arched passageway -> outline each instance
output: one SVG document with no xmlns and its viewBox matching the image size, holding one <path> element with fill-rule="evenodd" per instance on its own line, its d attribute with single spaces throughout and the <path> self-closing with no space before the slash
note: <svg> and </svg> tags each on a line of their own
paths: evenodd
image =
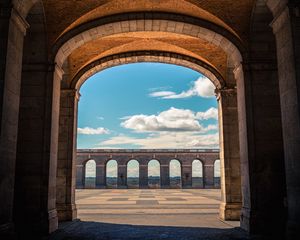
<svg viewBox="0 0 300 240">
<path fill-rule="evenodd" d="M 153 159 L 148 162 L 148 187 L 151 188 L 160 188 L 160 164 L 158 160 Z"/>
<path fill-rule="evenodd" d="M 201 161 L 197 159 L 198 160 L 193 160 L 192 165 L 192 187 L 195 188 L 203 188 L 203 165 Z"/>
<path fill-rule="evenodd" d="M 220 180 L 221 182 L 220 175 L 221 177 L 220 172 L 220 160 L 216 160 L 214 163 L 214 186 L 215 188 L 219 188 L 221 183 Z"/>
<path fill-rule="evenodd" d="M 182 171 L 181 164 L 178 160 L 174 159 L 170 161 L 169 165 L 170 171 L 169 169 L 170 183 L 170 188 L 181 188 L 182 186 Z"/>
<path fill-rule="evenodd" d="M 85 177 L 84 184 L 85 188 L 95 188 L 96 186 L 96 163 L 93 159 L 89 160 L 85 163 Z"/>
<path fill-rule="evenodd" d="M 127 187 L 130 188 L 139 188 L 139 166 L 140 168 L 139 163 L 137 160 L 130 160 L 127 164 Z"/>
<path fill-rule="evenodd" d="M 109 160 L 106 164 L 106 187 L 109 188 L 117 188 L 118 182 L 118 164 L 116 160 Z"/>
</svg>

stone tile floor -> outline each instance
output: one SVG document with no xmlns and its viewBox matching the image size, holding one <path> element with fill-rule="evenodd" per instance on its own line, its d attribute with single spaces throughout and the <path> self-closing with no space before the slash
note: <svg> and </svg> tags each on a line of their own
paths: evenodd
<svg viewBox="0 0 300 240">
<path fill-rule="evenodd" d="M 239 228 L 239 221 L 227 222 L 221 221 L 218 217 L 218 211 L 220 200 L 220 190 L 214 189 L 188 189 L 184 190 L 178 189 L 151 189 L 147 190 L 133 189 L 112 189 L 108 190 L 76 190 L 76 200 L 79 220 L 60 224 L 60 228 L 50 236 L 50 240 L 103 240 L 118 240 L 132 239 L 153 240 L 159 239 L 174 240 L 192 240 L 196 239 L 211 240 L 215 239 L 226 240 L 237 240 L 248 239 L 244 231 Z"/>
</svg>

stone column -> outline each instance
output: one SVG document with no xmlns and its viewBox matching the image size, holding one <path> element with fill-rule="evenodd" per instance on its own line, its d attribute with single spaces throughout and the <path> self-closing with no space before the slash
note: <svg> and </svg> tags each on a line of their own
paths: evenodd
<svg viewBox="0 0 300 240">
<path fill-rule="evenodd" d="M 170 175 L 169 164 L 160 164 L 160 176 L 161 188 L 170 188 Z"/>
<path fill-rule="evenodd" d="M 76 168 L 76 188 L 79 189 L 83 189 L 84 187 L 84 166 L 82 165 L 77 165 Z"/>
<path fill-rule="evenodd" d="M 124 165 L 118 164 L 118 175 L 117 184 L 117 188 L 127 188 L 127 165 Z"/>
<path fill-rule="evenodd" d="M 56 201 L 58 216 L 59 221 L 68 221 L 72 220 L 76 218 L 77 212 L 75 204 L 75 186 L 76 178 L 75 180 L 76 168 L 76 148 L 77 126 L 77 111 L 78 107 L 79 93 L 74 89 L 61 89 L 60 108 L 59 131 L 58 159 L 57 166 L 57 197 Z"/>
<path fill-rule="evenodd" d="M 140 163 L 139 168 L 139 187 L 144 189 L 147 188 L 148 188 L 148 165 L 141 165 Z"/>
<path fill-rule="evenodd" d="M 0 64 L 0 157 L 0 197 L 1 201 L 0 208 L 0 235 L 7 239 L 14 228 L 12 222 L 14 190 L 17 138 L 18 127 L 19 105 L 21 78 L 22 65 L 23 47 L 24 36 L 29 25 L 15 10 L 11 8 L 11 3 L 6 8 L 2 4 L 0 11 L 0 30 L 1 34 L 0 41 L 0 47 L 1 51 L 0 58 L 1 63 Z"/>
<path fill-rule="evenodd" d="M 63 72 L 60 67 L 48 59 L 44 25 L 43 26 L 44 15 L 34 12 L 26 18 L 31 25 L 24 42 L 24 50 L 14 47 L 13 54 L 18 55 L 23 51 L 24 53 L 22 65 L 21 85 L 17 136 L 17 150 L 15 170 L 14 205 L 14 221 L 16 230 L 22 237 L 29 236 L 36 238 L 49 233 L 57 229 L 58 224 L 56 206 L 56 184 L 57 162 L 58 136 L 60 87 Z M 17 70 L 19 61 L 10 63 L 16 68 L 10 70 L 11 74 L 15 76 L 19 74 Z M 10 91 L 10 95 L 19 90 L 19 81 L 15 78 L 13 84 L 14 91 Z M 8 106 L 10 114 L 12 109 L 16 110 L 12 98 Z M 13 41 L 20 41 L 14 32 Z M 14 134 L 14 127 L 9 130 L 10 135 Z M 36 49 L 39 49 L 39 54 L 34 54 Z"/>
<path fill-rule="evenodd" d="M 182 177 L 181 175 L 182 179 L 182 188 L 192 188 L 192 165 L 188 165 L 182 164 Z"/>
<path fill-rule="evenodd" d="M 238 66 L 235 71 L 237 81 L 240 149 L 241 171 L 242 194 L 241 227 L 252 234 L 271 235 L 283 239 L 284 226 L 286 213 L 284 205 L 284 200 L 286 193 L 284 166 L 284 155 L 283 147 L 278 82 L 276 67 L 272 61 L 257 62 L 253 59 L 251 62 Z"/>
<path fill-rule="evenodd" d="M 274 34 L 276 38 L 280 96 L 282 120 L 282 124 L 284 148 L 284 154 L 286 175 L 288 216 L 287 227 L 287 239 L 296 239 L 300 238 L 300 210 L 299 206 L 300 200 L 300 118 L 300 12 L 300 5 L 298 1 L 292 1 L 287 5 L 287 1 L 273 1 L 269 0 L 268 2 L 275 17 L 272 24 Z"/>
<path fill-rule="evenodd" d="M 219 108 L 219 132 L 221 177 L 221 195 L 220 214 L 220 218 L 224 220 L 240 220 L 240 213 L 242 205 L 241 192 L 241 182 L 240 167 L 239 146 L 238 123 L 237 100 L 237 93 L 235 88 L 230 89 L 224 89 L 218 90 L 217 97 Z"/>
<path fill-rule="evenodd" d="M 214 188 L 214 165 L 209 163 L 204 163 L 203 168 L 203 188 L 206 188 L 211 189 L 209 188 Z"/>
<path fill-rule="evenodd" d="M 106 188 L 106 176 L 105 165 L 103 164 L 98 164 L 96 160 L 97 165 L 96 166 L 96 188 L 100 189 L 105 188 Z"/>
</svg>

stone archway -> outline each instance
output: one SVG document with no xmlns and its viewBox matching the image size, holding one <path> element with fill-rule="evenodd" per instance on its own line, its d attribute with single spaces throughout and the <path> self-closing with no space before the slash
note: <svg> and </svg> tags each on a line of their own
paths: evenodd
<svg viewBox="0 0 300 240">
<path fill-rule="evenodd" d="M 287 175 L 289 219 L 289 231 L 296 233 L 298 224 L 297 213 L 297 208 L 294 203 L 298 201 L 300 195 L 292 193 L 298 188 L 299 166 L 295 163 L 298 157 L 299 101 L 297 93 L 297 81 L 298 77 L 296 67 L 300 64 L 295 60 L 298 55 L 294 47 L 298 42 L 296 28 L 298 21 L 298 4 L 286 5 L 288 1 L 281 1 L 269 0 L 268 3 L 274 15 L 267 17 L 262 24 L 259 20 L 259 12 L 266 10 L 264 1 L 257 1 L 257 5 L 254 9 L 253 14 L 251 35 L 255 36 L 255 31 L 261 27 L 267 30 L 268 34 L 261 43 L 257 45 L 259 39 L 246 40 L 245 45 L 250 45 L 248 49 L 241 49 L 238 37 L 228 37 L 232 32 L 221 25 L 215 26 L 203 21 L 190 21 L 183 18 L 186 23 L 178 21 L 178 16 L 170 20 L 165 13 L 163 19 L 154 19 L 151 13 L 146 20 L 135 16 L 121 27 L 121 31 L 145 31 L 141 24 L 160 32 L 181 30 L 181 36 L 187 35 L 201 38 L 215 45 L 221 44 L 225 53 L 229 56 L 226 74 L 226 80 L 231 79 L 233 84 L 218 92 L 220 96 L 228 96 L 228 101 L 220 98 L 220 105 L 232 113 L 236 110 L 230 110 L 227 104 L 237 96 L 240 146 L 240 155 L 235 151 L 231 152 L 231 148 L 225 144 L 222 154 L 225 160 L 229 159 L 227 153 L 231 158 L 241 157 L 241 162 L 243 201 L 242 226 L 250 232 L 257 233 L 268 233 L 275 229 L 273 225 L 278 217 L 284 222 L 285 176 L 283 169 L 283 159 L 285 158 L 287 170 Z M 88 41 L 99 36 L 97 31 L 88 24 L 81 24 L 86 26 L 87 31 L 81 31 L 79 26 L 72 32 L 66 32 L 62 39 L 64 44 L 68 40 L 72 41 L 60 48 L 62 44 L 58 44 L 53 51 L 53 58 L 60 47 L 56 66 L 52 60 L 42 72 L 47 72 L 47 93 L 42 96 L 45 108 L 41 129 L 44 135 L 42 148 L 34 169 L 42 174 L 46 179 L 40 192 L 41 205 L 34 208 L 38 216 L 42 211 L 45 222 L 35 218 L 31 221 L 38 225 L 43 233 L 51 232 L 57 228 L 57 223 L 55 205 L 55 178 L 56 174 L 58 125 L 60 84 L 62 78 L 66 79 L 70 73 L 62 71 L 66 65 L 63 61 L 75 45 L 82 46 Z M 18 190 L 14 188 L 14 179 L 18 177 L 14 169 L 16 151 L 19 109 L 18 104 L 21 73 L 21 64 L 24 34 L 28 25 L 25 19 L 35 1 L 14 1 L 14 9 L 8 17 L 10 22 L 6 52 L 8 64 L 5 68 L 5 87 L 1 104 L 1 154 L 3 158 L 1 175 L 7 184 L 1 193 L 5 198 L 5 210 L 1 211 L 4 221 L 1 225 L 12 229 L 13 192 Z M 74 149 L 74 132 L 76 135 L 76 123 L 72 120 L 72 124 L 61 133 L 66 137 L 70 137 L 71 141 L 60 138 L 61 143 L 68 147 L 67 153 L 60 149 L 59 163 L 63 169 L 69 169 L 73 162 L 74 154 L 71 149 Z M 74 173 L 70 169 L 66 177 L 58 168 L 57 175 L 64 179 L 69 179 L 62 187 L 66 201 L 62 203 L 71 214 L 67 219 L 73 219 L 72 190 Z M 76 109 L 75 98 L 77 91 L 63 85 L 62 97 L 67 99 L 64 109 Z M 272 25 L 276 36 L 277 54 L 281 61 L 277 63 L 271 59 L 262 59 L 258 56 L 267 56 L 276 57 L 275 40 L 268 41 L 272 33 L 268 27 L 274 16 L 275 20 Z M 115 33 L 115 25 L 105 19 L 106 23 L 98 24 L 102 32 Z M 269 176 L 270 182 L 264 182 L 269 194 L 262 194 L 263 188 L 259 184 L 264 179 L 264 174 Z M 234 179 L 235 175 L 224 166 L 223 176 Z M 275 136 L 278 146 L 269 144 L 272 139 L 264 138 L 267 136 Z M 272 180 L 278 181 L 281 190 L 277 193 Z M 225 201 L 238 202 L 235 197 L 226 196 Z M 281 129 L 283 125 L 283 136 L 285 151 L 283 156 Z M 274 209 L 280 209 L 282 218 L 274 214 Z M 66 121 L 75 115 L 71 112 L 71 116 L 63 116 Z M 31 205 L 24 205 L 24 213 L 29 209 Z M 234 124 L 229 123 L 229 128 L 234 127 L 237 122 L 235 118 Z M 276 201 L 271 201 L 272 194 L 277 196 Z M 28 191 L 29 196 L 35 196 L 33 191 Z M 268 106 L 268 99 L 273 99 L 272 104 Z M 280 87 L 275 85 L 279 77 Z M 130 12 L 123 15 L 128 19 Z M 251 47 L 260 51 L 250 51 Z M 279 66 L 279 76 L 275 76 Z M 237 94 L 234 87 L 237 81 Z M 280 110 L 283 117 L 281 125 Z M 34 135 L 29 135 L 30 139 L 34 139 Z M 28 162 L 29 156 L 23 156 Z M 224 126 L 228 123 L 223 118 Z M 287 119 L 294 119 L 293 124 Z M 224 138 L 224 143 L 231 142 Z M 240 64 L 243 55 L 243 65 Z M 29 227 L 34 225 L 27 222 Z M 28 78 L 25 74 L 21 78 Z M 4 172 L 10 173 L 5 176 Z M 278 93 L 280 89 L 280 99 Z M 264 225 L 264 229 L 259 228 Z M 265 95 L 260 93 L 269 93 Z"/>
<path fill-rule="evenodd" d="M 216 87 L 219 95 L 218 99 L 224 99 L 230 97 L 236 100 L 236 94 L 226 94 L 227 92 L 235 93 L 234 82 L 233 73 L 229 71 L 226 75 L 227 82 L 223 79 L 223 75 L 215 68 L 205 60 L 198 59 L 173 52 L 149 51 L 133 51 L 129 52 L 123 52 L 110 56 L 95 60 L 85 66 L 76 73 L 67 73 L 62 79 L 62 87 L 61 104 L 65 103 L 69 103 L 67 108 L 60 108 L 60 115 L 63 116 L 65 111 L 72 112 L 67 121 L 59 121 L 70 124 L 69 126 L 60 125 L 64 129 L 70 129 L 61 136 L 69 135 L 68 142 L 75 142 L 76 130 L 73 130 L 76 125 L 77 112 L 72 110 L 77 108 L 78 98 L 73 96 L 78 96 L 78 91 L 82 83 L 90 76 L 99 71 L 108 67 L 139 61 L 150 61 L 170 63 L 186 66 L 198 71 L 209 77 Z M 155 28 L 147 29 L 147 22 L 152 24 L 155 20 L 159 26 L 165 24 L 167 20 L 155 19 L 143 19 L 144 24 L 140 29 L 135 28 L 119 27 L 122 26 L 136 26 L 139 20 L 127 20 L 120 23 L 117 22 L 109 23 L 109 31 L 106 26 L 99 26 L 93 30 L 90 29 L 78 34 L 73 38 L 65 43 L 58 51 L 56 58 L 57 64 L 64 68 L 64 62 L 67 57 L 82 46 L 86 42 L 92 41 L 95 39 L 111 35 L 119 34 L 125 32 L 137 32 L 145 31 L 164 32 L 186 36 L 191 36 L 198 39 L 202 39 L 219 48 L 228 55 L 228 65 L 231 69 L 240 64 L 241 54 L 237 47 L 226 38 L 219 34 L 208 29 L 195 25 L 168 20 L 167 23 L 173 26 L 172 28 Z M 224 198 L 224 202 L 220 211 L 224 212 L 220 215 L 225 219 L 239 219 L 241 200 L 238 204 L 237 198 L 232 204 Z M 237 105 L 229 105 L 237 101 L 227 100 L 229 108 L 233 109 L 232 116 L 227 114 L 223 116 L 226 118 L 237 119 Z M 229 181 L 233 184 L 237 184 L 236 189 L 240 189 L 240 181 L 236 180 L 228 180 L 232 175 L 229 170 L 224 177 L 224 181 Z M 230 156 L 231 152 L 227 151 L 225 157 L 233 165 L 240 165 L 238 158 L 233 158 Z M 233 139 L 226 147 L 236 148 L 236 152 L 238 152 L 238 139 Z M 229 194 L 233 193 L 229 185 L 224 185 L 224 193 Z M 238 132 L 237 121 L 233 121 L 231 126 L 236 128 L 235 132 Z M 64 151 L 75 153 L 71 148 L 65 149 L 60 153 L 65 155 Z M 72 158 L 65 159 L 65 162 L 74 161 L 74 154 Z M 119 31 L 110 30 L 115 28 L 114 25 Z M 69 75 L 73 76 L 70 82 Z M 162 187 L 165 181 L 162 178 Z M 226 112 L 227 109 L 224 108 L 222 112 Z M 235 212 L 235 214 L 227 214 L 230 212 Z M 221 134 L 229 134 L 229 132 L 225 132 Z M 177 25 L 182 27 L 177 29 Z M 99 33 L 99 28 L 103 30 Z M 232 35 L 232 39 L 237 40 Z M 213 185 L 213 182 L 207 184 Z M 240 194 L 240 191 L 234 194 Z M 69 168 L 69 172 L 73 171 Z M 168 187 L 168 179 L 166 183 Z"/>
</svg>

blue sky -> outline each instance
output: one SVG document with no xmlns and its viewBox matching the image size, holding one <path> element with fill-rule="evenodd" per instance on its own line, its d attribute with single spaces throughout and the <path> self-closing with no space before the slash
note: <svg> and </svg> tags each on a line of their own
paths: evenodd
<svg viewBox="0 0 300 240">
<path fill-rule="evenodd" d="M 199 73 L 187 68 L 168 64 L 154 63 L 135 63 L 110 68 L 97 73 L 85 82 L 80 90 L 80 98 L 78 112 L 78 129 L 77 148 L 193 148 L 218 148 L 217 103 L 214 93 L 214 87 L 211 82 Z"/>
</svg>

